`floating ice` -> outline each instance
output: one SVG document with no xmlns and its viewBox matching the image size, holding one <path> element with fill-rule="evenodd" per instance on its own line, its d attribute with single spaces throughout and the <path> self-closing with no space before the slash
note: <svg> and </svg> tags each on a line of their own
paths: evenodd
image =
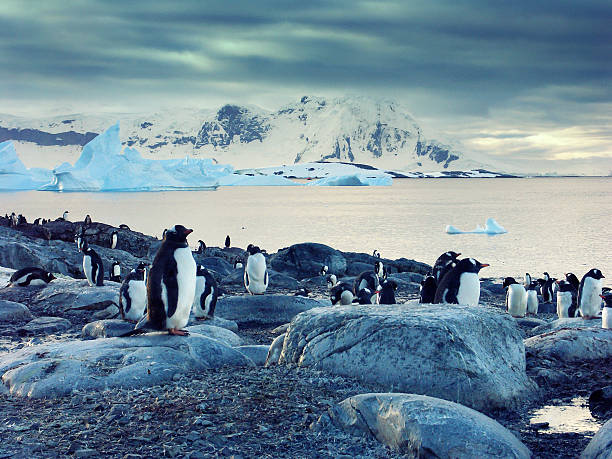
<svg viewBox="0 0 612 459">
<path fill-rule="evenodd" d="M 492 218 L 488 218 L 484 228 L 479 225 L 472 231 L 463 231 L 457 228 L 452 225 L 447 225 L 445 230 L 447 234 L 480 234 L 495 235 L 507 233 L 507 231 Z"/>
<path fill-rule="evenodd" d="M 19 158 L 11 141 L 0 142 L 0 190 L 33 190 L 51 181 L 53 176 L 51 172 L 47 169 L 35 168 L 27 169 Z"/>
<path fill-rule="evenodd" d="M 373 176 L 366 174 L 357 173 L 357 174 L 342 175 L 323 178 L 309 183 L 308 186 L 390 186 L 392 183 L 392 178 L 388 175 L 379 175 Z"/>
<path fill-rule="evenodd" d="M 300 184 L 289 179 L 274 175 L 270 176 L 262 175 L 249 175 L 231 174 L 219 178 L 219 185 L 222 186 L 300 186 Z"/>
</svg>

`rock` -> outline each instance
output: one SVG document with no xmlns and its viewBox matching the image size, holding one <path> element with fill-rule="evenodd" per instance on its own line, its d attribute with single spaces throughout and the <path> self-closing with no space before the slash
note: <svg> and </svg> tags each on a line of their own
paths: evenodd
<svg viewBox="0 0 612 459">
<path fill-rule="evenodd" d="M 246 290 L 244 287 L 244 268 L 232 270 L 229 274 L 222 278 L 220 284 L 224 286 L 242 287 Z"/>
<path fill-rule="evenodd" d="M 421 395 L 394 393 L 373 393 L 354 396 L 346 399 L 328 411 L 334 425 L 350 433 L 373 436 L 393 450 L 411 457 L 459 458 L 530 458 L 532 453 L 511 432 L 496 421 L 474 410 L 453 402 Z"/>
<path fill-rule="evenodd" d="M 275 254 L 270 257 L 270 266 L 276 271 L 281 272 L 296 279 L 300 279 L 309 278 L 318 275 L 322 266 L 327 265 L 330 273 L 336 274 L 338 276 L 343 275 L 347 269 L 347 263 L 342 253 L 326 245 L 317 243 L 300 243 L 280 250 Z"/>
<path fill-rule="evenodd" d="M 571 378 L 568 374 L 561 370 L 556 370 L 544 368 L 534 368 L 533 371 L 535 374 L 535 378 L 537 382 L 540 386 L 547 385 L 552 386 L 556 386 L 564 384 L 569 382 Z"/>
<path fill-rule="evenodd" d="M 340 375 L 354 377 L 366 382 L 400 391 L 428 395 L 448 399 L 481 411 L 515 408 L 536 389 L 525 373 L 525 355 L 521 334 L 513 318 L 495 308 L 454 305 L 422 305 L 412 303 L 405 305 L 381 306 L 346 306 L 314 309 L 301 313 L 292 320 L 279 362 L 311 367 Z"/>
<path fill-rule="evenodd" d="M 44 334 L 48 334 L 65 331 L 73 326 L 70 321 L 66 319 L 58 317 L 47 317 L 39 317 L 32 320 L 22 327 L 18 329 L 18 333 L 25 335 Z"/>
<path fill-rule="evenodd" d="M 545 326 L 549 323 L 548 322 L 544 320 L 532 317 L 525 317 L 521 318 L 515 318 L 516 323 L 520 326 L 526 328 L 534 329 L 537 327 L 541 326 Z"/>
<path fill-rule="evenodd" d="M 579 459 L 603 459 L 612 457 L 612 420 L 609 420 L 604 424 L 591 440 L 581 455 Z"/>
<path fill-rule="evenodd" d="M 525 340 L 524 343 L 526 352 L 540 359 L 545 359 L 570 363 L 609 358 L 612 357 L 612 330 L 599 328 L 573 328 L 569 329 L 561 329 L 550 333 L 534 336 Z"/>
<path fill-rule="evenodd" d="M 489 291 L 493 295 L 502 295 L 505 299 L 506 292 L 503 286 L 503 279 L 491 278 L 481 278 L 481 287 Z"/>
<path fill-rule="evenodd" d="M 43 309 L 47 314 L 61 314 L 66 312 L 83 311 L 103 311 L 111 305 L 117 306 L 118 302 L 120 284 L 112 282 L 105 282 L 105 285 L 100 287 L 90 287 L 86 280 L 80 280 L 63 278 L 51 282 L 47 287 L 43 289 L 31 300 L 31 304 Z"/>
<path fill-rule="evenodd" d="M 84 339 L 91 339 L 117 337 L 134 329 L 135 324 L 119 319 L 111 319 L 109 320 L 100 320 L 86 324 L 82 329 L 81 336 Z"/>
<path fill-rule="evenodd" d="M 593 391 L 588 399 L 589 409 L 595 418 L 607 420 L 612 417 L 612 386 L 606 386 L 606 387 Z"/>
<path fill-rule="evenodd" d="M 266 358 L 264 364 L 265 367 L 278 364 L 283 347 L 285 338 L 286 338 L 286 333 L 283 333 L 275 338 L 271 344 L 268 349 Z"/>
<path fill-rule="evenodd" d="M 93 449 L 79 449 L 74 452 L 74 457 L 77 458 L 81 458 L 98 457 L 99 455 L 98 451 L 97 451 Z"/>
<path fill-rule="evenodd" d="M 556 314 L 557 310 L 556 309 L 556 302 L 552 303 L 543 303 L 542 299 L 540 297 L 539 299 L 538 314 Z"/>
<path fill-rule="evenodd" d="M 199 324 L 186 327 L 186 328 L 190 333 L 197 333 L 222 342 L 227 345 L 232 347 L 239 346 L 243 344 L 242 338 L 230 330 L 204 323 Z"/>
<path fill-rule="evenodd" d="M 369 254 L 353 252 L 341 252 L 347 261 L 347 263 L 354 263 L 358 262 L 370 265 L 369 269 L 373 269 L 374 263 L 380 260 L 387 268 L 389 274 L 393 273 L 410 272 L 422 274 L 426 274 L 431 271 L 432 267 L 430 265 L 405 258 L 393 260 L 375 257 Z"/>
<path fill-rule="evenodd" d="M 265 345 L 244 345 L 242 346 L 237 346 L 235 349 L 241 352 L 249 358 L 258 366 L 264 366 L 268 352 L 269 346 Z"/>
<path fill-rule="evenodd" d="M 203 320 L 197 319 L 192 315 L 190 318 L 188 326 L 204 324 L 212 326 L 224 328 L 233 331 L 234 333 L 238 332 L 238 324 L 234 321 L 229 320 L 216 316 L 211 319 L 205 319 Z"/>
<path fill-rule="evenodd" d="M 202 265 L 207 269 L 214 271 L 218 273 L 223 277 L 229 275 L 235 271 L 232 264 L 223 258 L 217 257 L 206 257 L 199 254 L 194 254 L 194 258 L 197 264 Z"/>
<path fill-rule="evenodd" d="M 588 328 L 590 327 L 601 328 L 601 318 L 590 319 L 586 320 L 582 318 L 560 318 L 544 324 L 532 329 L 531 333 L 534 335 L 547 333 L 565 328 Z"/>
<path fill-rule="evenodd" d="M 28 308 L 28 307 L 23 304 L 11 301 L 0 300 L 0 323 L 5 322 L 20 322 L 33 319 L 33 317 Z"/>
<path fill-rule="evenodd" d="M 290 325 L 290 323 L 286 323 L 281 325 L 280 325 L 272 330 L 271 332 L 278 335 L 279 334 L 281 334 L 286 333 L 286 332 Z"/>
<path fill-rule="evenodd" d="M 365 271 L 373 271 L 374 266 L 373 262 L 372 264 L 360 262 L 352 262 L 347 265 L 346 275 L 353 276 L 357 276 L 361 273 Z"/>
<path fill-rule="evenodd" d="M 15 269 L 7 268 L 0 266 L 0 288 L 4 287 L 4 286 L 8 285 L 10 278 L 12 275 L 16 270 Z"/>
<path fill-rule="evenodd" d="M 146 387 L 172 381 L 175 376 L 194 370 L 199 371 L 227 366 L 254 366 L 253 362 L 241 353 L 219 341 L 194 333 L 187 337 L 173 336 L 161 332 L 127 338 L 112 338 L 83 341 L 71 341 L 27 347 L 12 353 L 0 356 L 0 373 L 4 386 L 14 395 L 36 398 L 65 396 L 76 390 L 102 390 L 116 387 L 131 388 Z"/>
<path fill-rule="evenodd" d="M 110 319 L 114 318 L 118 316 L 120 312 L 118 307 L 116 305 L 112 304 L 103 310 L 95 312 L 92 317 L 99 320 L 106 319 Z"/>
<path fill-rule="evenodd" d="M 300 284 L 296 279 L 287 275 L 273 270 L 269 270 L 269 286 L 273 288 L 285 289 L 290 290 L 296 290 L 299 288 Z"/>
<path fill-rule="evenodd" d="M 279 295 L 253 295 L 251 296 L 224 296 L 218 300 L 215 312 L 222 316 L 238 323 L 239 325 L 249 323 L 263 325 L 269 325 L 282 324 L 288 322 L 296 315 L 304 311 L 321 306 L 319 302 L 313 299 L 299 296 Z"/>
</svg>

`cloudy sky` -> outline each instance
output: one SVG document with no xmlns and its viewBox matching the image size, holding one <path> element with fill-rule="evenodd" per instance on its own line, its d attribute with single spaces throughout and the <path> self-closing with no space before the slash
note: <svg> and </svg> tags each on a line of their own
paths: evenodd
<svg viewBox="0 0 612 459">
<path fill-rule="evenodd" d="M 2 0 L 0 15 L 0 112 L 34 115 L 60 111 L 147 111 L 171 106 L 213 108 L 228 102 L 254 104 L 273 109 L 306 95 L 333 96 L 359 94 L 395 99 L 404 105 L 427 130 L 461 142 L 466 150 L 522 159 L 564 159 L 612 157 L 612 2 L 608 0 L 516 0 L 508 2 L 486 0 L 308 1 L 186 1 Z"/>
</svg>

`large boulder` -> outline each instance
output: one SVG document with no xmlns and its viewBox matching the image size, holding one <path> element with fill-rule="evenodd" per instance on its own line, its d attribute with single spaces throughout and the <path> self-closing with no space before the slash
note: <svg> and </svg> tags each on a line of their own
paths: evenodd
<svg viewBox="0 0 612 459">
<path fill-rule="evenodd" d="M 354 252 L 342 252 L 343 257 L 344 256 L 348 263 L 363 263 L 373 267 L 376 261 L 382 261 L 389 273 L 406 272 L 412 272 L 422 274 L 426 274 L 432 270 L 430 265 L 405 258 L 401 258 L 394 260 L 375 257 L 369 254 Z"/>
<path fill-rule="evenodd" d="M 526 351 L 535 357 L 565 362 L 569 363 L 603 359 L 612 357 L 612 329 L 594 328 L 565 328 L 548 333 L 534 336 L 525 340 L 524 343 Z"/>
<path fill-rule="evenodd" d="M 204 266 L 206 269 L 211 270 L 217 273 L 222 276 L 226 276 L 234 271 L 233 265 L 223 258 L 217 257 L 204 256 L 200 254 L 194 253 L 194 258 L 197 264 Z"/>
<path fill-rule="evenodd" d="M 28 347 L 0 357 L 0 376 L 5 389 L 14 395 L 36 398 L 65 396 L 76 390 L 102 390 L 117 387 L 136 388 L 154 385 L 172 380 L 175 375 L 195 370 L 205 370 L 228 366 L 254 366 L 253 362 L 244 355 L 219 341 L 194 333 L 187 337 L 173 336 L 161 332 L 136 337 L 99 339 L 87 341 L 72 341 Z"/>
<path fill-rule="evenodd" d="M 394 450 L 411 457 L 462 458 L 530 458 L 530 452 L 511 432 L 496 421 L 474 410 L 453 402 L 421 395 L 384 393 L 371 393 L 350 397 L 330 409 L 327 415 L 335 426 L 353 434 L 371 435 Z M 325 424 L 328 418 L 324 415 L 319 419 L 319 424 Z"/>
<path fill-rule="evenodd" d="M 345 274 L 347 267 L 347 262 L 341 252 L 323 244 L 315 243 L 300 243 L 280 250 L 270 257 L 270 266 L 276 271 L 281 272 L 299 280 L 312 277 L 318 275 L 323 265 L 328 266 L 329 272 L 339 276 Z"/>
<path fill-rule="evenodd" d="M 39 317 L 32 320 L 22 327 L 18 329 L 18 332 L 23 335 L 31 335 L 48 334 L 66 331 L 72 327 L 72 325 L 70 321 L 66 319 L 58 317 L 50 317 L 42 316 L 44 317 Z"/>
<path fill-rule="evenodd" d="M 196 333 L 219 341 L 229 346 L 234 347 L 239 346 L 243 344 L 243 339 L 231 330 L 224 328 L 203 323 L 199 324 L 193 325 L 184 328 L 191 333 Z"/>
<path fill-rule="evenodd" d="M 560 318 L 544 324 L 532 329 L 531 333 L 534 335 L 547 333 L 565 328 L 602 328 L 601 318 L 588 319 L 578 318 Z"/>
<path fill-rule="evenodd" d="M 610 420 L 605 423 L 591 440 L 581 455 L 579 459 L 607 459 L 612 457 L 612 420 Z"/>
<path fill-rule="evenodd" d="M 109 319 L 105 320 L 100 320 L 89 323 L 84 326 L 81 333 L 81 337 L 84 339 L 91 339 L 104 338 L 117 337 L 126 333 L 134 329 L 135 324 L 119 319 Z"/>
<path fill-rule="evenodd" d="M 16 322 L 22 322 L 27 320 L 31 320 L 33 317 L 28 308 L 23 304 L 11 301 L 0 300 L 0 323 L 7 322 L 11 323 Z"/>
<path fill-rule="evenodd" d="M 224 296 L 218 300 L 215 313 L 227 319 L 232 320 L 239 324 L 277 325 L 288 322 L 295 316 L 303 311 L 322 306 L 317 300 L 299 296 L 275 295 L 253 295 L 251 296 Z"/>
<path fill-rule="evenodd" d="M 355 377 L 383 388 L 393 387 L 397 391 L 428 395 L 454 401 L 481 411 L 516 408 L 535 389 L 525 372 L 525 353 L 520 331 L 512 318 L 496 309 L 482 306 L 472 307 L 457 305 L 421 305 L 412 303 L 405 305 L 381 306 L 353 306 L 318 308 L 303 312 L 291 321 L 279 362 L 309 366 L 341 375 Z"/>
</svg>

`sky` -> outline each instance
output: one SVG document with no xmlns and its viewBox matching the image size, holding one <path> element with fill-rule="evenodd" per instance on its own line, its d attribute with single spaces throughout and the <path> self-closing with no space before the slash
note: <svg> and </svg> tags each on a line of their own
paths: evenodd
<svg viewBox="0 0 612 459">
<path fill-rule="evenodd" d="M 608 0 L 515 0 L 508 2 L 485 0 L 311 1 L 184 1 L 2 0 L 0 11 L 0 113 L 35 116 L 53 113 L 122 111 L 143 112 L 175 107 L 216 108 L 226 103 L 253 104 L 272 110 L 307 95 L 331 97 L 355 94 L 395 100 L 403 105 L 427 131 L 457 142 L 465 150 L 489 154 L 512 160 L 571 160 L 612 158 L 612 3 Z"/>
</svg>

